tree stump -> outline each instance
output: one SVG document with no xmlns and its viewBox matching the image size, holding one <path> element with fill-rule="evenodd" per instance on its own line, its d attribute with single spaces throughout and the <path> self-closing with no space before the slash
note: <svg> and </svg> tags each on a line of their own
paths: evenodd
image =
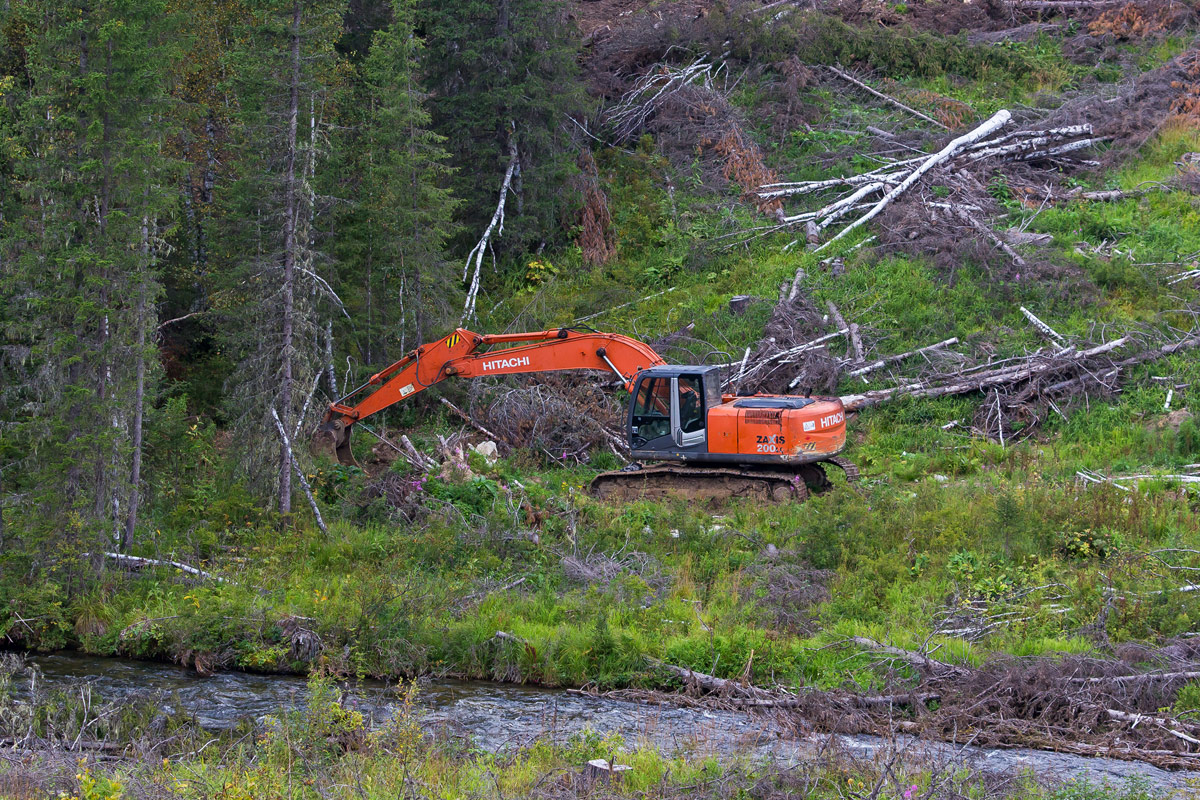
<svg viewBox="0 0 1200 800">
<path fill-rule="evenodd" d="M 588 762 L 580 777 L 584 789 L 589 788 L 598 783 L 611 784 L 619 782 L 625 773 L 633 768 L 629 765 L 618 764 L 604 759 L 595 759 Z"/>
</svg>

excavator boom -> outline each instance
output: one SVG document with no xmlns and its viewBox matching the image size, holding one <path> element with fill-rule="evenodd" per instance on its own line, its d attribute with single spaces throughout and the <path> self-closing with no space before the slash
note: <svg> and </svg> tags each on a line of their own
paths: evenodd
<svg viewBox="0 0 1200 800">
<path fill-rule="evenodd" d="M 351 426 L 448 378 L 470 378 L 497 375 L 588 369 L 613 372 L 629 390 L 640 371 L 666 363 L 649 345 L 619 334 L 576 330 L 567 328 L 523 333 L 485 335 L 459 328 L 444 338 L 417 348 L 398 361 L 372 376 L 367 383 L 330 405 L 320 430 L 331 435 L 338 460 L 346 464 L 354 463 L 348 446 Z M 349 402 L 372 387 L 376 388 L 354 405 Z"/>
</svg>

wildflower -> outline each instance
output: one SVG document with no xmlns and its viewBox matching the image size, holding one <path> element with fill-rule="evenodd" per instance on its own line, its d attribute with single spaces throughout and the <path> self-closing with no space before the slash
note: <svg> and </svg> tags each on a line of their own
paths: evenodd
<svg viewBox="0 0 1200 800">
<path fill-rule="evenodd" d="M 919 788 L 919 786 L 915 784 L 909 787 L 903 794 L 904 800 L 912 800 Z"/>
</svg>

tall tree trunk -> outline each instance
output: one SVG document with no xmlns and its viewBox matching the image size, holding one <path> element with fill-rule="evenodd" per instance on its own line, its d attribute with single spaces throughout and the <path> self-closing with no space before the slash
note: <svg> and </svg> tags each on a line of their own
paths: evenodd
<svg viewBox="0 0 1200 800">
<path fill-rule="evenodd" d="M 132 545 L 136 527 L 140 500 L 140 475 L 143 445 L 143 426 L 146 360 L 145 354 L 146 338 L 147 272 L 150 268 L 150 225 L 148 216 L 144 215 L 142 220 L 141 235 L 142 268 L 139 282 L 136 312 L 136 369 L 133 417 L 131 425 L 132 447 L 129 506 L 125 523 L 123 546 L 127 551 Z"/>
<path fill-rule="evenodd" d="M 293 366 L 294 287 L 297 255 L 296 218 L 298 207 L 296 169 L 300 72 L 300 40 L 301 2 L 294 0 L 291 45 L 291 71 L 289 106 L 288 110 L 287 159 L 285 182 L 284 256 L 282 342 L 282 373 L 279 397 L 280 414 L 285 431 L 289 428 L 292 402 Z M 286 444 L 280 444 L 279 496 L 279 510 L 285 514 L 291 512 L 291 453 Z"/>
</svg>

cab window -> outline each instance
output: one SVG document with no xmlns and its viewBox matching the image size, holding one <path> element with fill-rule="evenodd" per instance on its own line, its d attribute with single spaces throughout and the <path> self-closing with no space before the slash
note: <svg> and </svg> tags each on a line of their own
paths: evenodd
<svg viewBox="0 0 1200 800">
<path fill-rule="evenodd" d="M 691 433 L 703 430 L 705 426 L 705 416 L 702 379 L 700 375 L 680 375 L 678 379 L 680 418 L 679 425 L 683 433 Z"/>
<path fill-rule="evenodd" d="M 632 422 L 636 434 L 647 441 L 670 433 L 669 417 L 670 411 L 670 377 L 654 377 L 645 379 L 640 384 L 635 402 Z"/>
</svg>

